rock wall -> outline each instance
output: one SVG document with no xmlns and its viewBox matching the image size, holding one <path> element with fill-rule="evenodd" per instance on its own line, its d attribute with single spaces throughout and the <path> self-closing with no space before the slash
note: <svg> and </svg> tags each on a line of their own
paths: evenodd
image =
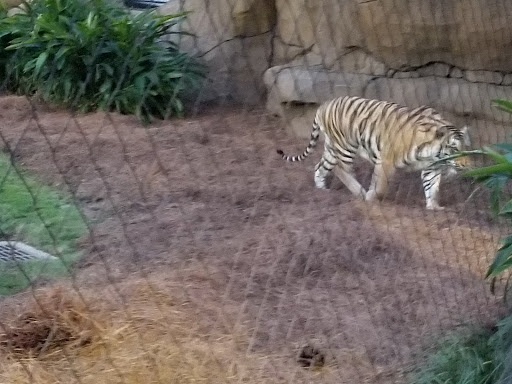
<svg viewBox="0 0 512 384">
<path fill-rule="evenodd" d="M 222 98 L 230 98 L 250 103 L 259 103 L 266 91 L 262 80 L 263 72 L 271 66 L 272 52 L 272 31 L 276 23 L 275 19 L 276 15 L 274 0 L 170 0 L 167 4 L 159 8 L 159 12 L 163 14 L 171 14 L 186 11 L 190 12 L 186 21 L 180 28 L 184 31 L 194 34 L 196 36 L 184 36 L 181 41 L 182 48 L 198 56 L 208 65 L 210 72 L 204 92 L 201 96 L 203 100 Z"/>
<path fill-rule="evenodd" d="M 20 6 L 23 2 L 23 0 L 0 0 L 0 5 L 5 8 L 7 9 L 11 9 Z"/>
<path fill-rule="evenodd" d="M 354 95 L 388 100 L 411 106 L 430 105 L 440 110 L 457 123 L 468 123 L 476 127 L 476 143 L 503 139 L 510 128 L 510 116 L 491 106 L 492 98 L 512 98 L 512 3 L 506 0 L 328 0 L 315 2 L 306 0 L 276 0 L 277 11 L 273 66 L 265 73 L 264 80 L 268 90 L 267 109 L 285 118 L 292 131 L 300 136 L 308 136 L 314 112 L 319 103 L 337 96 Z M 500 137 L 489 135 L 490 130 L 502 132 Z"/>
<path fill-rule="evenodd" d="M 388 68 L 396 70 L 420 67 L 433 62 L 440 62 L 467 70 L 480 70 L 512 72 L 512 4 L 507 0 L 326 0 L 322 1 L 300 0 L 276 0 L 277 15 L 275 64 L 284 64 L 310 51 L 328 68 L 337 67 L 348 71 L 352 70 L 351 60 L 346 64 L 345 56 L 357 51 L 362 55 L 368 55 Z"/>
<path fill-rule="evenodd" d="M 295 121 L 298 115 L 305 116 L 308 123 L 296 123 L 308 131 L 310 115 L 319 103 L 336 96 L 356 95 L 386 99 L 413 106 L 429 104 L 454 116 L 506 123 L 509 117 L 490 106 L 490 99 L 498 97 L 512 98 L 512 2 L 504 0 L 173 0 L 160 11 L 167 13 L 183 10 L 193 11 L 185 28 L 198 36 L 182 40 L 185 48 L 200 55 L 208 64 L 211 71 L 206 98 L 229 97 L 244 103 L 266 100 L 268 110 Z"/>
</svg>

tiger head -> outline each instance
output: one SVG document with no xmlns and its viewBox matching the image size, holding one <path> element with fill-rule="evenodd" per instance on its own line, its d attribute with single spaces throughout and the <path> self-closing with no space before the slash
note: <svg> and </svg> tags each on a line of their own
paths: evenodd
<svg viewBox="0 0 512 384">
<path fill-rule="evenodd" d="M 443 126 L 436 131 L 436 139 L 440 140 L 440 145 L 437 160 L 441 160 L 446 157 L 450 156 L 462 151 L 469 149 L 471 145 L 468 125 L 461 128 L 457 128 L 453 126 Z M 469 156 L 464 156 L 446 160 L 443 164 L 448 175 L 454 175 L 459 171 L 465 170 L 471 166 L 471 162 Z"/>
</svg>

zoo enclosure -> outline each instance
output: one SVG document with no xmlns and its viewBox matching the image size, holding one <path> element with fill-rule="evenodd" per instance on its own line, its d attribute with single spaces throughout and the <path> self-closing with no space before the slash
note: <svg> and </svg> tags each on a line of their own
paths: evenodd
<svg viewBox="0 0 512 384">
<path fill-rule="evenodd" d="M 6 162 L 4 182 L 11 173 L 25 181 L 25 171 L 45 183 L 70 194 L 85 228 L 77 247 L 83 254 L 69 267 L 69 289 L 81 295 L 90 307 L 103 293 L 132 324 L 144 305 L 158 306 L 161 318 L 170 321 L 160 295 L 169 296 L 185 313 L 177 315 L 191 330 L 174 336 L 177 347 L 185 352 L 175 358 L 189 365 L 188 353 L 198 354 L 197 364 L 217 368 L 197 373 L 202 381 L 295 382 L 405 381 L 404 375 L 432 340 L 462 325 L 486 325 L 502 311 L 500 297 L 491 295 L 483 275 L 506 228 L 489 218 L 485 192 L 474 193 L 470 181 L 448 181 L 441 192 L 447 211 L 425 212 L 418 174 L 398 174 L 383 203 L 368 205 L 358 202 L 337 182 L 329 192 L 314 190 L 312 179 L 314 160 L 298 164 L 284 164 L 274 152 L 278 147 L 299 153 L 306 144 L 313 115 L 319 103 L 336 96 L 353 95 L 389 100 L 414 107 L 426 104 L 434 107 L 458 124 L 469 124 L 474 147 L 506 140 L 510 123 L 507 115 L 492 107 L 491 99 L 512 99 L 510 4 L 505 1 L 450 2 L 443 4 L 415 1 L 189 1 L 170 1 L 159 10 L 167 14 L 192 9 L 184 23 L 174 26 L 196 34 L 180 37 L 180 48 L 198 57 L 209 69 L 207 80 L 189 102 L 186 120 L 170 119 L 144 128 L 133 118 L 106 111 L 84 115 L 74 110 L 52 109 L 35 98 L 4 96 L 1 137 L 12 164 Z M 146 353 L 155 340 L 144 340 L 149 324 L 137 329 L 143 357 L 154 373 L 153 382 L 164 382 L 178 373 L 163 370 L 158 352 Z M 305 343 L 313 345 L 325 355 L 327 367 L 317 373 L 304 370 L 295 357 Z M 69 227 L 53 227 L 43 217 L 39 224 L 50 236 L 45 251 L 57 257 L 73 238 L 59 235 Z M 30 280 L 35 290 L 3 301 L 7 309 L 16 300 L 41 297 L 53 285 L 35 274 Z M 3 231 L 6 239 L 39 242 L 21 223 Z M 27 209 L 39 213 L 44 188 L 30 181 L 24 182 L 33 200 Z M 107 371 L 120 363 L 106 355 L 101 361 Z M 76 369 L 75 382 L 95 379 L 86 372 Z M 369 170 L 361 165 L 357 174 L 368 183 Z M 67 362 L 71 368 L 78 357 L 72 353 Z M 190 346 L 195 343 L 208 352 L 204 354 Z M 130 382 L 121 372 L 118 382 Z M 73 218 L 75 210 L 64 211 Z"/>
</svg>

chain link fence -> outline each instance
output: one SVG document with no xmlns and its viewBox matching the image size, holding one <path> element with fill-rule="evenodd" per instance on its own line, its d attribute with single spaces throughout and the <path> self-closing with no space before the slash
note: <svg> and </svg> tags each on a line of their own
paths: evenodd
<svg viewBox="0 0 512 384">
<path fill-rule="evenodd" d="M 409 375 L 435 341 L 460 328 L 492 325 L 506 310 L 499 287 L 493 295 L 484 276 L 501 238 L 510 231 L 506 223 L 490 216 L 487 192 L 461 177 L 442 181 L 441 198 L 445 211 L 426 211 L 419 173 L 398 172 L 382 202 L 359 202 L 337 178 L 326 191 L 314 188 L 313 171 L 321 150 L 302 163 L 287 164 L 275 153 L 278 148 L 301 154 L 307 143 L 315 111 L 321 103 L 338 96 L 351 95 L 396 102 L 411 107 L 430 105 L 458 125 L 469 125 L 473 147 L 507 141 L 511 125 L 507 115 L 492 106 L 492 99 L 512 99 L 512 10 L 507 1 L 295 0 L 170 0 L 156 11 L 167 16 L 190 10 L 183 21 L 172 25 L 168 39 L 186 56 L 172 55 L 180 70 L 157 72 L 158 82 L 176 78 L 173 88 L 183 90 L 184 96 L 154 97 L 160 108 L 147 101 L 157 88 L 151 77 L 142 85 L 144 108 L 127 111 L 138 83 L 103 86 L 110 72 L 125 79 L 139 72 L 129 62 L 147 41 L 135 38 L 123 64 L 110 52 L 100 63 L 107 42 L 131 23 L 102 22 L 94 1 L 80 3 L 91 15 L 82 20 L 58 1 L 56 15 L 68 15 L 61 30 L 56 28 L 63 19 L 38 18 L 40 41 L 26 40 L 9 59 L 0 97 L 0 238 L 0 334 L 0 383 L 406 383 Z M 79 51 L 63 42 L 62 51 L 39 55 L 19 66 L 43 42 L 60 47 L 68 30 L 83 34 Z M 183 74 L 198 63 L 208 69 L 205 81 L 195 89 Z M 373 168 L 363 161 L 356 163 L 356 176 L 368 186 Z M 143 123 L 144 112 L 160 110 L 167 119 Z M 89 40 L 95 67 L 78 65 L 88 45 Z M 66 66 L 84 75 L 72 99 L 73 81 Z M 93 41 L 95 25 L 107 25 L 111 34 Z M 59 68 L 59 57 L 73 56 Z M 86 96 L 94 105 L 85 113 Z M 57 102 L 50 95 L 64 94 Z M 185 117 L 177 117 L 182 104 Z"/>
</svg>

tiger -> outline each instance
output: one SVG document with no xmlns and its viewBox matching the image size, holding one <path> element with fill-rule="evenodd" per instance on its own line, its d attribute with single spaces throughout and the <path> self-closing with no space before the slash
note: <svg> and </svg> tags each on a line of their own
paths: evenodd
<svg viewBox="0 0 512 384">
<path fill-rule="evenodd" d="M 465 157 L 443 159 L 471 146 L 468 126 L 458 128 L 443 118 L 437 110 L 428 106 L 412 108 L 388 101 L 371 99 L 354 96 L 343 96 L 323 103 L 317 109 L 312 128 L 309 144 L 302 154 L 295 156 L 286 155 L 280 148 L 276 151 L 284 160 L 292 162 L 302 161 L 309 156 L 314 149 L 322 131 L 325 137 L 324 150 L 321 160 L 315 167 L 314 180 L 316 188 L 327 189 L 327 178 L 332 171 L 339 178 L 352 194 L 367 201 L 382 200 L 388 186 L 388 182 L 398 169 L 413 171 L 421 170 L 421 177 L 426 203 L 426 210 L 444 210 L 438 201 L 441 178 L 442 174 L 453 175 L 469 166 L 469 160 Z M 368 191 L 356 180 L 352 168 L 356 155 L 374 164 L 373 176 Z"/>
</svg>

